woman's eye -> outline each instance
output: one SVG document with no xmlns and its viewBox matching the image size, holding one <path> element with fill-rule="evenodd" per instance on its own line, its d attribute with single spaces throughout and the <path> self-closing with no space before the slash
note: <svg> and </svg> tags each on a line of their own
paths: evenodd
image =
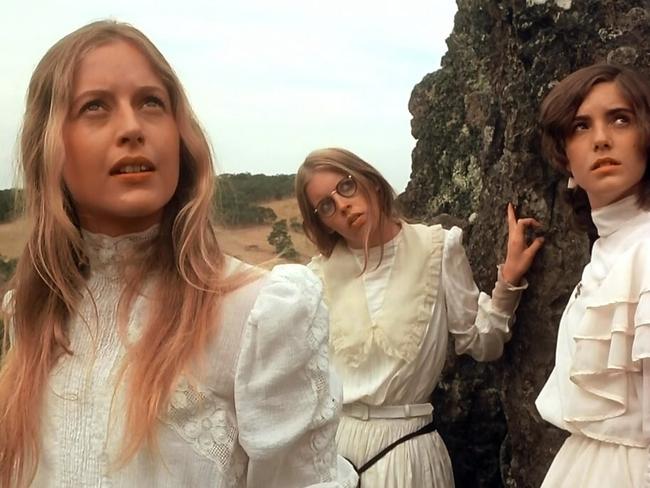
<svg viewBox="0 0 650 488">
<path fill-rule="evenodd" d="M 334 209 L 334 205 L 333 201 L 329 198 L 324 199 L 326 200 L 321 201 L 321 202 L 318 207 L 318 211 L 324 216 L 331 214 Z"/>
<path fill-rule="evenodd" d="M 614 120 L 614 124 L 617 126 L 624 126 L 628 125 L 630 122 L 630 118 L 624 115 L 619 115 L 621 116 L 616 116 Z"/>
<path fill-rule="evenodd" d="M 571 132 L 574 133 L 583 131 L 588 129 L 588 127 L 587 123 L 582 121 L 578 121 L 573 124 Z"/>
<path fill-rule="evenodd" d="M 343 194 L 344 195 L 348 195 L 353 192 L 355 188 L 355 184 L 351 179 L 347 179 L 340 183 L 339 193 Z"/>
<path fill-rule="evenodd" d="M 80 108 L 80 113 L 89 112 L 96 112 L 102 109 L 103 105 L 101 101 L 99 100 L 91 100 L 83 105 L 81 109 Z"/>
<path fill-rule="evenodd" d="M 152 96 L 147 96 L 144 100 L 144 106 L 147 107 L 165 108 L 165 104 L 162 99 L 156 96 L 150 95 Z"/>
</svg>

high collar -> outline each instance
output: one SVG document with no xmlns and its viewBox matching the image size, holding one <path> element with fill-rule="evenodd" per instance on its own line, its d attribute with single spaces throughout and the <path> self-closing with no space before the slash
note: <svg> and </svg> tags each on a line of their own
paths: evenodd
<svg viewBox="0 0 650 488">
<path fill-rule="evenodd" d="M 86 244 L 86 252 L 91 271 L 93 273 L 110 274 L 110 275 L 118 273 L 120 267 L 132 253 L 140 248 L 142 243 L 153 241 L 159 231 L 159 225 L 155 225 L 145 230 L 134 233 L 126 234 L 114 237 L 98 233 L 93 233 L 84 229 L 81 230 L 82 237 Z"/>
<path fill-rule="evenodd" d="M 621 228 L 636 220 L 647 212 L 638 207 L 638 197 L 635 195 L 631 195 L 609 205 L 600 208 L 591 212 L 592 219 L 597 228 L 600 237 L 606 237 L 613 234 Z"/>
</svg>

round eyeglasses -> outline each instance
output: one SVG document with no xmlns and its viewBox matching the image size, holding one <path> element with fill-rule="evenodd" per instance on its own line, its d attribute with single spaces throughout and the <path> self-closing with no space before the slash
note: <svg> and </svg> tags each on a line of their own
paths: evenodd
<svg viewBox="0 0 650 488">
<path fill-rule="evenodd" d="M 331 191 L 330 194 L 320 200 L 314 209 L 314 213 L 318 214 L 322 218 L 332 217 L 336 210 L 336 203 L 333 197 L 334 194 L 338 194 L 343 197 L 348 198 L 352 197 L 357 192 L 357 183 L 351 175 L 349 175 L 338 182 L 334 190 Z"/>
</svg>

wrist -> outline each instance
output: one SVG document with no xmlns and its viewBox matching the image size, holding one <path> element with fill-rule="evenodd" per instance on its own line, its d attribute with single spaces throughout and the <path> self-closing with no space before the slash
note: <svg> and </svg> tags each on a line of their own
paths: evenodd
<svg viewBox="0 0 650 488">
<path fill-rule="evenodd" d="M 522 279 L 523 275 L 514 271 L 509 267 L 507 263 L 500 267 L 501 277 L 506 283 L 512 286 L 519 286 Z"/>
</svg>

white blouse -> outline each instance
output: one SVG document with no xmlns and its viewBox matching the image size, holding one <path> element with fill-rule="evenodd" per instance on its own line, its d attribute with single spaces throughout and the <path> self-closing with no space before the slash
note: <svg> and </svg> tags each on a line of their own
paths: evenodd
<svg viewBox="0 0 650 488">
<path fill-rule="evenodd" d="M 149 237 L 139 234 L 117 238 L 85 233 L 91 261 L 91 272 L 79 313 L 70 323 L 71 356 L 64 355 L 51 374 L 43 410 L 41 455 L 33 487 L 135 487 L 176 488 L 180 487 L 285 488 L 297 487 L 339 488 L 356 486 L 356 475 L 349 464 L 336 455 L 334 439 L 339 411 L 340 385 L 330 374 L 328 359 L 328 325 L 319 281 L 305 267 L 296 265 L 279 266 L 266 275 L 226 296 L 220 313 L 218 333 L 209 348 L 207 366 L 193 383 L 183 376 L 158 427 L 159 454 L 151 454 L 143 448 L 124 468 L 113 465 L 120 451 L 123 431 L 124 388 L 116 386 L 116 377 L 126 350 L 117 330 L 116 306 L 122 286 L 114 264 L 122 253 L 140 239 Z M 148 307 L 146 296 L 137 297 L 129 321 L 128 340 L 135 340 Z M 240 266 L 236 260 L 229 259 L 230 268 Z"/>
<path fill-rule="evenodd" d="M 560 428 L 598 440 L 634 447 L 647 447 L 650 443 L 648 366 L 643 367 L 650 356 L 650 212 L 639 209 L 634 195 L 592 212 L 592 217 L 600 236 L 594 244 L 590 261 L 584 269 L 581 280 L 574 290 L 562 316 L 559 328 L 554 369 L 536 401 L 537 408 L 543 418 Z"/>
<path fill-rule="evenodd" d="M 496 284 L 500 299 L 494 300 L 488 295 L 479 291 L 473 279 L 473 274 L 462 244 L 462 230 L 456 227 L 444 231 L 444 243 L 438 293 L 431 311 L 431 317 L 415 358 L 409 362 L 387 355 L 377 344 L 373 344 L 368 359 L 357 367 L 351 366 L 331 352 L 332 361 L 343 382 L 343 395 L 345 404 L 357 402 L 375 406 L 426 403 L 439 380 L 446 357 L 448 334 L 454 335 L 456 354 L 468 353 L 478 361 L 494 360 L 501 356 L 504 344 L 511 336 L 510 326 L 521 292 L 527 285 L 513 287 L 500 280 Z M 385 246 L 381 265 L 376 268 L 380 253 L 379 247 L 370 249 L 369 264 L 363 276 L 369 310 L 373 319 L 381 308 L 385 291 L 391 272 L 400 272 L 393 265 L 396 252 L 401 240 L 401 232 Z M 363 251 L 351 250 L 362 264 Z M 319 266 L 313 260 L 309 267 Z"/>
</svg>

